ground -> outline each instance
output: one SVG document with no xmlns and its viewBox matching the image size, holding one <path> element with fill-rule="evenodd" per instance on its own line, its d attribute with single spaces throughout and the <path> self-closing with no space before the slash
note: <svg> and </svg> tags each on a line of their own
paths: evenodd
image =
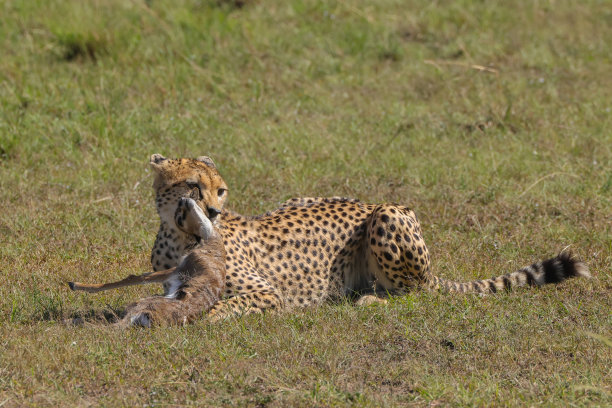
<svg viewBox="0 0 612 408">
<path fill-rule="evenodd" d="M 254 1 L 250 2 L 180 1 L 3 2 L 0 33 L 0 209 L 0 406 L 176 405 L 245 406 L 521 406 L 546 405 L 606 406 L 612 404 L 612 316 L 612 158 L 611 105 L 612 7 L 607 1 L 541 1 L 517 7 L 515 3 L 458 1 Z M 97 326 L 67 329 L 57 322 L 75 313 L 117 309 L 160 288 L 141 287 L 93 295 L 68 292 L 65 281 L 107 281 L 146 271 L 157 226 L 147 157 L 156 152 L 175 157 L 212 156 L 230 187 L 229 207 L 243 214 L 261 213 L 294 196 L 351 196 L 370 202 L 397 202 L 416 209 L 436 274 L 458 280 L 486 278 L 555 254 L 568 245 L 588 263 L 595 278 L 539 289 L 483 297 L 417 292 L 382 305 L 359 307 L 341 303 L 271 316 L 251 316 L 215 325 L 200 323 L 185 328 L 119 331 Z"/>
</svg>

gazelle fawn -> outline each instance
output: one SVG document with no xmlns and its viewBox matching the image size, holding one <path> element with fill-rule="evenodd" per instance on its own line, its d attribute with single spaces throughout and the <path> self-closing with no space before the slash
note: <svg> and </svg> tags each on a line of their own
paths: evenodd
<svg viewBox="0 0 612 408">
<path fill-rule="evenodd" d="M 117 288 L 148 283 L 163 283 L 165 291 L 163 296 L 155 296 L 144 298 L 128 306 L 125 317 L 117 324 L 123 327 L 132 326 L 173 325 L 191 322 L 209 310 L 221 297 L 225 284 L 225 251 L 221 235 L 214 228 L 210 220 L 192 198 L 179 198 L 174 218 L 177 228 L 193 237 L 193 247 L 176 267 L 160 271 L 147 273 L 140 275 L 131 275 L 120 281 L 101 284 L 87 284 L 75 282 L 68 282 L 71 290 L 80 290 L 92 293 Z"/>
</svg>

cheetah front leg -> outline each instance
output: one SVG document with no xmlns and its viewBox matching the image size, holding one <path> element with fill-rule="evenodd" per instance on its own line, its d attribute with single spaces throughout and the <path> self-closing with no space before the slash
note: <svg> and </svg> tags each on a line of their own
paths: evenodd
<svg viewBox="0 0 612 408">
<path fill-rule="evenodd" d="M 208 314 L 208 319 L 213 322 L 223 320 L 230 317 L 248 314 L 260 314 L 269 311 L 276 311 L 281 309 L 283 305 L 282 298 L 274 291 L 262 291 L 239 295 L 231 298 L 220 301 L 212 308 Z"/>
<path fill-rule="evenodd" d="M 251 265 L 247 265 L 232 273 L 227 273 L 228 279 L 226 283 L 226 293 L 232 293 L 234 296 L 221 300 L 215 304 L 208 314 L 208 319 L 212 321 L 217 321 L 225 319 L 229 317 L 255 313 L 258 314 L 268 311 L 276 311 L 284 308 L 284 300 L 278 291 L 257 273 L 257 269 Z"/>
</svg>

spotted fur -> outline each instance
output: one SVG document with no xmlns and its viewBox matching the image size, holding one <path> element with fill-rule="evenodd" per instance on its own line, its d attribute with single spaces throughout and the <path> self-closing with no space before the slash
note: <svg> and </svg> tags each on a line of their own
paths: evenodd
<svg viewBox="0 0 612 408">
<path fill-rule="evenodd" d="M 225 299 L 217 303 L 209 313 L 214 320 L 233 315 L 308 306 L 343 296 L 367 293 L 402 293 L 417 288 L 455 292 L 493 293 L 525 285 L 537 286 L 549 283 L 557 283 L 575 276 L 588 276 L 588 268 L 568 252 L 494 279 L 463 283 L 448 281 L 433 275 L 430 265 L 430 255 L 423 239 L 420 223 L 412 210 L 404 206 L 392 204 L 367 204 L 352 198 L 292 198 L 273 211 L 254 217 L 244 216 L 225 209 L 215 217 L 226 249 L 226 279 Z M 201 198 L 198 202 L 202 209 L 223 204 L 215 200 L 217 189 L 226 185 L 211 160 L 185 159 L 171 160 L 155 154 L 151 159 L 157 172 L 155 185 L 157 209 L 161 219 L 161 225 L 153 250 L 152 260 L 154 268 L 166 268 L 175 264 L 189 243 L 187 236 L 181 234 L 166 215 L 169 202 L 193 193 L 186 181 L 200 179 Z"/>
</svg>

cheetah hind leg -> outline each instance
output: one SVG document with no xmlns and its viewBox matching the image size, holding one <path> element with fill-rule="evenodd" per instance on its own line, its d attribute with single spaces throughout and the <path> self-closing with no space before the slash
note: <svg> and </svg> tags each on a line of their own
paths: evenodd
<svg viewBox="0 0 612 408">
<path fill-rule="evenodd" d="M 366 253 L 369 270 L 375 280 L 378 287 L 398 295 L 404 294 L 419 287 L 430 278 L 430 259 L 428 250 L 422 237 L 422 232 L 415 213 L 404 207 L 385 204 L 379 206 L 374 210 L 368 226 L 366 239 L 368 244 L 368 249 Z"/>
<path fill-rule="evenodd" d="M 369 260 L 372 266 L 371 272 L 380 286 L 403 293 L 418 288 L 433 290 L 443 290 L 459 293 L 479 293 L 484 294 L 510 290 L 522 286 L 539 286 L 556 283 L 575 277 L 590 277 L 588 267 L 569 251 L 563 252 L 556 257 L 535 263 L 519 270 L 489 279 L 467 282 L 453 282 L 433 275 L 430 269 L 430 259 L 428 250 L 422 237 L 422 231 L 415 214 L 405 207 L 384 204 L 377 207 L 374 211 L 368 228 Z"/>
</svg>

